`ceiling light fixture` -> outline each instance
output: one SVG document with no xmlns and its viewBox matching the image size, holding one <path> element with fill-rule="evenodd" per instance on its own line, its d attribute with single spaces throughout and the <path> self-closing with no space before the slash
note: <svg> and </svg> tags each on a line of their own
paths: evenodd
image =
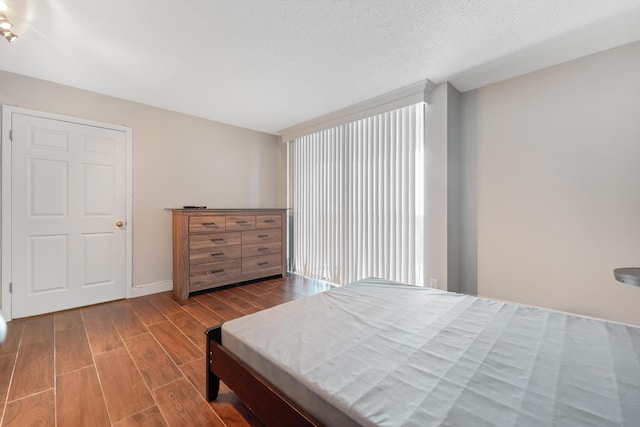
<svg viewBox="0 0 640 427">
<path fill-rule="evenodd" d="M 19 37 L 14 33 L 10 30 L 13 28 L 13 24 L 9 21 L 7 17 L 4 13 L 0 13 L 0 34 L 4 38 L 9 42 L 12 42 Z M 8 5 L 6 1 L 0 0 L 0 12 L 4 12 L 8 9 Z"/>
<path fill-rule="evenodd" d="M 0 30 L 0 35 L 4 38 L 9 42 L 13 42 L 18 36 L 10 31 L 8 30 Z"/>
<path fill-rule="evenodd" d="M 13 24 L 9 21 L 5 15 L 1 14 L 0 15 L 0 29 L 10 30 L 13 26 Z"/>
</svg>

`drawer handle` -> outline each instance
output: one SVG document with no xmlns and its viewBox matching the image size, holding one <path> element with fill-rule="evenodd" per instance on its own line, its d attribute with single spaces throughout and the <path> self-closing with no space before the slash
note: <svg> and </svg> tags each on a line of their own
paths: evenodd
<svg viewBox="0 0 640 427">
<path fill-rule="evenodd" d="M 270 236 L 267 234 L 261 234 L 263 235 L 258 235 L 258 238 L 266 238 Z"/>
<path fill-rule="evenodd" d="M 214 253 L 210 255 L 214 257 L 217 256 L 221 256 L 225 254 L 223 253 Z"/>
<path fill-rule="evenodd" d="M 269 262 L 261 262 L 257 264 L 260 266 L 270 265 L 269 264 Z"/>
<path fill-rule="evenodd" d="M 274 223 L 275 221 L 276 220 L 272 220 L 268 219 L 263 221 L 266 223 Z"/>
<path fill-rule="evenodd" d="M 219 273 L 224 272 L 224 269 L 218 269 L 220 270 L 215 270 L 211 271 L 212 274 L 216 274 Z"/>
<path fill-rule="evenodd" d="M 237 220 L 236 223 L 243 226 L 250 225 L 248 221 L 243 221 Z"/>
<path fill-rule="evenodd" d="M 219 228 L 217 224 L 214 222 L 210 223 L 205 223 L 201 224 L 205 227 L 210 228 Z"/>
<path fill-rule="evenodd" d="M 224 241 L 224 238 L 214 238 L 210 240 L 214 242 L 219 241 Z"/>
<path fill-rule="evenodd" d="M 257 249 L 259 250 L 257 251 L 265 251 L 270 249 L 266 247 L 262 247 Z"/>
</svg>

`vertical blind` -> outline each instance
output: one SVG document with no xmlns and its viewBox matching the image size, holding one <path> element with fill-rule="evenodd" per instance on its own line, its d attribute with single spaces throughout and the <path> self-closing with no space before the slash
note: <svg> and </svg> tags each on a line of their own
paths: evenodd
<svg viewBox="0 0 640 427">
<path fill-rule="evenodd" d="M 424 285 L 424 130 L 425 104 L 421 103 L 298 138 L 289 142 L 289 164 L 288 183 L 292 225 L 290 229 L 290 268 L 292 272 L 338 284 L 344 284 L 370 276 L 420 285 Z"/>
</svg>

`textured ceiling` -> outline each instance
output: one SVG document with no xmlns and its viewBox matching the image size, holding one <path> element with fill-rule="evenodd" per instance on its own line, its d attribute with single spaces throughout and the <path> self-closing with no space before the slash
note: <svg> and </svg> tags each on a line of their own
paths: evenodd
<svg viewBox="0 0 640 427">
<path fill-rule="evenodd" d="M 438 83 L 447 80 L 464 91 L 640 39 L 640 0 L 212 0 L 9 0 L 8 16 L 20 38 L 12 44 L 0 40 L 0 69 L 180 112 L 271 133 L 425 79 Z"/>
</svg>

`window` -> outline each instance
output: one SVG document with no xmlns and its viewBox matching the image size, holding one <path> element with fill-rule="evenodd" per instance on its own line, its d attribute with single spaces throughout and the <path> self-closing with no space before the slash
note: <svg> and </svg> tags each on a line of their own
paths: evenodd
<svg viewBox="0 0 640 427">
<path fill-rule="evenodd" d="M 295 139 L 289 142 L 289 205 L 292 209 L 292 222 L 290 238 L 290 270 L 295 273 L 339 284 L 344 284 L 370 276 L 420 285 L 424 285 L 424 132 L 425 103 L 414 105 Z"/>
</svg>

